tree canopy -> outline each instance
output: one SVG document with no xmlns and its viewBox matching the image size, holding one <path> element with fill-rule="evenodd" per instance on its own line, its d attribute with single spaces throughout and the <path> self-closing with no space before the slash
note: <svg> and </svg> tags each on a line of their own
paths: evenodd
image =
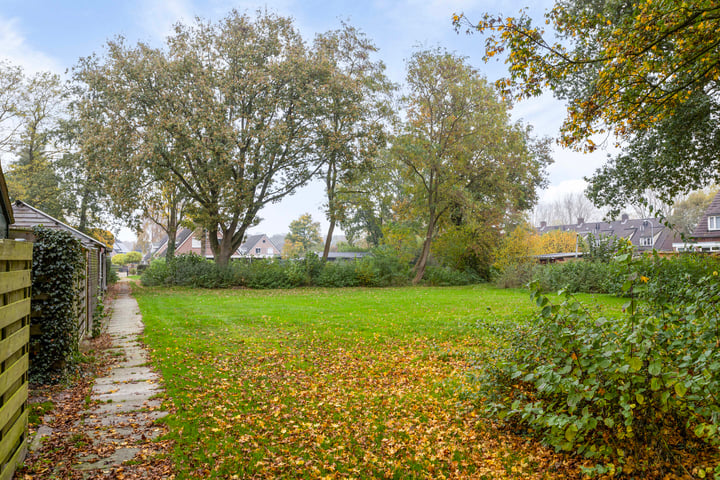
<svg viewBox="0 0 720 480">
<path fill-rule="evenodd" d="M 536 201 L 536 188 L 544 183 L 544 169 L 549 161 L 546 145 L 532 140 L 526 127 L 510 123 L 506 104 L 497 98 L 487 82 L 461 58 L 440 49 L 415 52 L 409 63 L 407 76 L 408 94 L 404 99 L 408 108 L 404 131 L 395 139 L 391 153 L 402 170 L 405 192 L 408 198 L 406 213 L 422 222 L 425 231 L 422 250 L 415 266 L 415 283 L 422 279 L 436 233 L 444 226 L 453 224 L 494 226 L 499 229 L 507 219 L 507 215 L 531 207 Z"/>
<path fill-rule="evenodd" d="M 310 214 L 306 213 L 290 223 L 289 228 L 290 232 L 285 237 L 283 252 L 284 258 L 296 258 L 304 256 L 313 251 L 322 242 L 322 238 L 320 234 L 320 226 L 319 222 L 314 222 Z"/>
<path fill-rule="evenodd" d="M 145 184 L 161 181 L 174 181 L 193 204 L 192 219 L 208 230 L 210 247 L 218 264 L 226 264 L 242 242 L 247 229 L 258 222 L 258 212 L 265 205 L 279 200 L 307 182 L 318 171 L 311 126 L 317 110 L 317 83 L 323 80 L 321 71 L 310 60 L 305 44 L 290 19 L 259 12 L 254 19 L 234 11 L 216 24 L 199 21 L 193 26 L 177 25 L 164 50 L 153 48 L 141 43 L 131 48 L 121 38 L 108 43 L 106 55 L 84 58 L 75 70 L 75 78 L 86 85 L 86 97 L 103 107 L 103 128 L 98 129 L 96 139 L 111 154 L 105 157 L 113 172 L 123 172 L 122 181 L 134 178 L 146 179 Z"/>
<path fill-rule="evenodd" d="M 586 2 L 579 0 L 558 0 L 545 17 L 549 30 L 536 25 L 525 11 L 516 17 L 487 14 L 475 24 L 461 15 L 454 15 L 455 28 L 488 33 L 485 45 L 485 59 L 505 55 L 510 75 L 497 83 L 505 95 L 520 98 L 538 95 L 547 89 L 567 102 L 567 116 L 561 130 L 561 143 L 578 149 L 595 150 L 598 134 L 613 135 L 625 149 L 591 179 L 590 198 L 597 204 L 610 204 L 616 212 L 624 202 L 642 201 L 644 189 L 651 188 L 667 199 L 680 192 L 706 185 L 720 178 L 716 153 L 720 144 L 718 129 L 720 77 L 720 5 L 711 0 L 631 1 Z"/>
</svg>

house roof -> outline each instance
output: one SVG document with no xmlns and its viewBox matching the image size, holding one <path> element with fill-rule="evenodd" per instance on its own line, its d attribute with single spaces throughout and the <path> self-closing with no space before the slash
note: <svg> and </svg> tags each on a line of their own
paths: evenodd
<svg viewBox="0 0 720 480">
<path fill-rule="evenodd" d="M 194 230 L 187 228 L 183 228 L 178 231 L 176 235 L 175 244 L 176 248 L 180 247 L 192 234 Z M 168 236 L 164 235 L 158 244 L 157 248 L 149 255 L 150 257 L 155 256 L 162 253 L 167 247 Z"/>
<path fill-rule="evenodd" d="M 282 250 L 265 234 L 257 234 L 255 235 L 251 235 L 246 238 L 245 242 L 242 243 L 238 249 L 241 253 L 247 253 L 259 242 L 264 238 L 278 253 Z"/>
<path fill-rule="evenodd" d="M 537 229 L 540 234 L 556 230 L 573 231 L 583 236 L 591 234 L 598 236 L 613 236 L 630 240 L 632 244 L 643 249 L 672 250 L 672 243 L 679 237 L 675 232 L 668 228 L 657 218 L 631 219 L 624 214 L 621 219 L 609 222 L 586 222 L 582 219 L 578 219 L 578 223 L 566 225 L 548 226 L 543 224 Z M 640 238 L 647 238 L 653 236 L 652 246 L 641 245 Z"/>
<path fill-rule="evenodd" d="M 708 217 L 715 216 L 720 216 L 720 190 L 713 199 L 695 228 L 692 235 L 693 238 L 708 238 L 710 237 L 715 238 L 720 237 L 720 231 L 710 231 L 708 228 Z"/>
<path fill-rule="evenodd" d="M 14 222 L 14 218 L 8 191 L 1 165 L 0 165 L 0 206 L 1 204 L 0 213 L 6 218 L 8 226 Z"/>
<path fill-rule="evenodd" d="M 114 253 L 119 254 L 123 254 L 131 252 L 133 250 L 132 246 L 124 242 L 117 240 L 116 240 L 114 244 L 113 249 Z"/>
<path fill-rule="evenodd" d="M 17 199 L 12 205 L 14 216 L 14 222 L 12 226 L 18 228 L 31 228 L 40 225 L 51 228 L 68 231 L 81 242 L 82 246 L 93 248 L 102 248 L 107 250 L 108 248 L 105 244 L 51 216 Z"/>
</svg>

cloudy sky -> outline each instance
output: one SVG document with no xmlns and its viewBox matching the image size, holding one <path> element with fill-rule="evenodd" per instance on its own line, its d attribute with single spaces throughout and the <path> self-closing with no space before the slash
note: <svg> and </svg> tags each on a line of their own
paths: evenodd
<svg viewBox="0 0 720 480">
<path fill-rule="evenodd" d="M 80 58 L 102 50 L 106 40 L 121 35 L 130 43 L 141 41 L 160 46 L 176 22 L 190 23 L 197 17 L 213 20 L 221 19 L 233 8 L 251 13 L 260 8 L 293 17 L 299 30 L 308 41 L 314 34 L 337 28 L 342 19 L 363 30 L 379 47 L 378 58 L 385 62 L 388 76 L 396 83 L 403 83 L 405 62 L 416 48 L 441 46 L 464 56 L 491 81 L 503 76 L 506 66 L 500 62 L 482 63 L 482 37 L 455 33 L 451 23 L 452 14 L 464 12 L 470 19 L 479 18 L 483 12 L 515 14 L 526 5 L 531 4 L 530 14 L 539 19 L 552 2 L 545 0 L 492 2 L 488 0 L 373 0 L 338 1 L 328 0 L 281 0 L 265 2 L 213 0 L 0 0 L 0 56 L 24 67 L 27 72 L 50 70 L 64 75 Z M 558 148 L 554 152 L 555 163 L 549 169 L 550 186 L 540 197 L 547 202 L 567 192 L 583 190 L 582 177 L 591 174 L 604 160 L 607 153 L 599 152 L 589 156 Z M 321 208 L 323 199 L 321 186 L 309 186 L 290 198 L 261 212 L 262 222 L 254 231 L 271 234 L 286 232 L 288 223 L 307 211 L 325 224 Z M 563 104 L 547 96 L 517 104 L 513 110 L 513 118 L 532 124 L 539 135 L 556 136 L 564 115 Z M 129 238 L 129 232 L 120 233 L 120 238 Z"/>
</svg>

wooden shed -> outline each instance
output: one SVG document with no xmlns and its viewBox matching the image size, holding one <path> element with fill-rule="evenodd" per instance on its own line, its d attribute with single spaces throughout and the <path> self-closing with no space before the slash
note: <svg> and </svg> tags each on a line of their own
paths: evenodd
<svg viewBox="0 0 720 480">
<path fill-rule="evenodd" d="M 10 238 L 32 240 L 32 228 L 40 225 L 49 228 L 67 231 L 80 241 L 85 251 L 86 267 L 86 273 L 84 283 L 81 287 L 81 294 L 83 298 L 84 310 L 78 320 L 78 328 L 80 337 L 92 331 L 93 315 L 99 302 L 107 287 L 107 278 L 106 259 L 109 249 L 105 244 L 56 219 L 49 215 L 17 199 L 12 205 L 14 222 L 10 227 Z"/>
</svg>

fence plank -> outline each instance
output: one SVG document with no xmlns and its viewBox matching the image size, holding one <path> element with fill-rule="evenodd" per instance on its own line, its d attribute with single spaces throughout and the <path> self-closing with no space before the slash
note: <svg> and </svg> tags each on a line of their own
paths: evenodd
<svg viewBox="0 0 720 480">
<path fill-rule="evenodd" d="M 31 286 L 31 272 L 28 270 L 20 270 L 18 271 L 0 272 L 0 294 L 2 294 L 21 289 L 26 288 Z"/>
<path fill-rule="evenodd" d="M 31 259 L 32 249 L 32 243 L 28 242 L 19 242 L 7 240 L 0 240 L 0 259 L 3 260 L 15 261 L 19 260 L 24 261 Z"/>
<path fill-rule="evenodd" d="M 21 300 L 1 307 L 0 308 L 0 329 L 4 328 L 9 325 L 21 319 L 29 314 L 31 301 L 28 297 Z"/>
<path fill-rule="evenodd" d="M 28 384 L 26 381 L 11 397 L 0 409 L 0 428 L 4 428 L 7 423 L 26 402 L 28 397 Z"/>
<path fill-rule="evenodd" d="M 27 409 L 23 414 L 18 417 L 12 427 L 7 433 L 3 439 L 4 440 L 2 444 L 0 444 L 0 459 L 5 459 L 12 453 L 13 449 L 17 446 L 19 441 L 23 439 L 25 435 L 25 429 L 27 425 L 28 415 Z"/>
<path fill-rule="evenodd" d="M 5 392 L 17 380 L 28 371 L 29 363 L 29 354 L 26 353 L 15 362 L 0 375 L 0 392 Z"/>
<path fill-rule="evenodd" d="M 12 355 L 18 351 L 29 342 L 29 325 L 27 325 L 0 342 L 0 362 L 3 362 Z M 0 391 L 0 394 L 5 393 Z"/>
<path fill-rule="evenodd" d="M 0 471 L 0 480 L 11 480 L 14 475 L 16 466 L 24 459 L 27 452 L 27 447 L 24 441 L 19 447 L 15 453 L 2 468 L 2 471 Z"/>
</svg>

